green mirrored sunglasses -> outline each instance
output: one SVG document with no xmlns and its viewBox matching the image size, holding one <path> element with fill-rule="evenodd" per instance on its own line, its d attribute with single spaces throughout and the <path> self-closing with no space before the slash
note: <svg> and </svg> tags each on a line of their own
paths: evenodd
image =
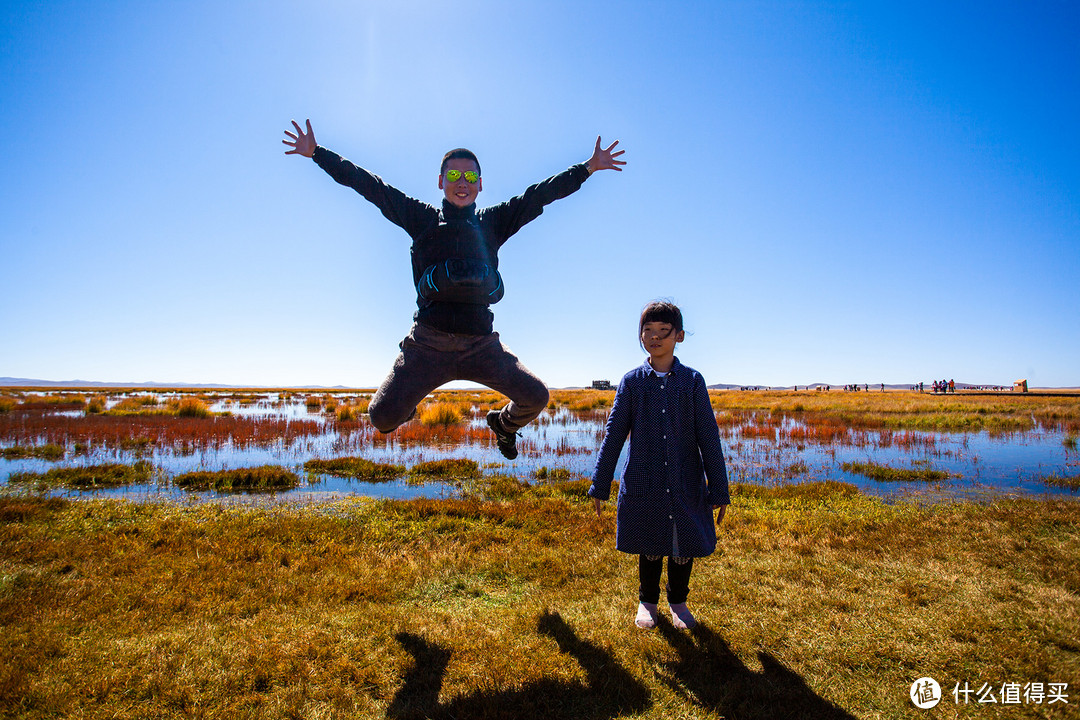
<svg viewBox="0 0 1080 720">
<path fill-rule="evenodd" d="M 445 176 L 448 182 L 456 182 L 463 176 L 468 183 L 475 184 L 480 177 L 478 172 L 474 171 L 462 171 L 455 169 L 446 170 Z"/>
</svg>

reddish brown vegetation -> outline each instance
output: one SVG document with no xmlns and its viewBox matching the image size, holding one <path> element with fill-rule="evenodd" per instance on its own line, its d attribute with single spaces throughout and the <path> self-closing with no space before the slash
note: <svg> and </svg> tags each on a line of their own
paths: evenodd
<svg viewBox="0 0 1080 720">
<path fill-rule="evenodd" d="M 109 448 L 129 447 L 133 441 L 163 447 L 217 448 L 229 443 L 237 447 L 264 446 L 282 440 L 286 442 L 323 431 L 323 425 L 317 421 L 273 418 L 211 417 L 139 416 L 90 415 L 83 417 L 72 417 L 41 413 L 17 411 L 0 415 L 0 439 L 18 444 L 79 444 L 91 446 L 102 445 Z"/>
<path fill-rule="evenodd" d="M 417 445 L 452 445 L 482 443 L 492 439 L 492 433 L 486 425 L 481 426 L 468 423 L 453 425 L 427 425 L 414 421 L 406 423 L 397 429 L 389 436 L 380 435 L 365 419 L 361 424 L 369 428 L 376 442 L 382 437 L 406 447 Z"/>
<path fill-rule="evenodd" d="M 771 426 L 747 425 L 740 429 L 740 436 L 747 439 L 760 438 L 772 440 L 776 438 L 776 428 Z"/>
<path fill-rule="evenodd" d="M 819 444 L 848 443 L 851 439 L 848 428 L 838 421 L 827 420 L 822 422 L 807 423 L 793 426 L 782 431 L 782 438 L 798 443 L 815 443 Z"/>
<path fill-rule="evenodd" d="M 924 448 L 932 448 L 936 446 L 937 442 L 937 436 L 929 433 L 922 433 L 911 431 L 895 432 L 884 430 L 878 434 L 878 445 L 881 447 L 887 447 L 898 446 L 905 449 Z"/>
</svg>

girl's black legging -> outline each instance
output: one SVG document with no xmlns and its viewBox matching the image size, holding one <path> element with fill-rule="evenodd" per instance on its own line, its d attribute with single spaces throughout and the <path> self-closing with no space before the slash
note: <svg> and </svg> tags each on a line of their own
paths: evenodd
<svg viewBox="0 0 1080 720">
<path fill-rule="evenodd" d="M 664 563 L 662 555 L 654 560 L 645 555 L 639 555 L 639 601 L 654 604 L 658 603 L 660 592 L 659 585 Z M 693 558 L 687 558 L 685 563 L 679 563 L 669 556 L 668 561 L 668 583 L 666 587 L 667 600 L 669 604 L 680 604 L 686 601 L 689 590 L 689 581 L 693 565 Z"/>
</svg>

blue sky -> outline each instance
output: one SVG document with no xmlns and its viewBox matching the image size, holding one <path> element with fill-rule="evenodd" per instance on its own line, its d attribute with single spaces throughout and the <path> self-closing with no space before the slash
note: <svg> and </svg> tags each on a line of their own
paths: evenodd
<svg viewBox="0 0 1080 720">
<path fill-rule="evenodd" d="M 480 205 L 495 204 L 589 156 L 597 134 L 626 150 L 626 171 L 599 173 L 512 238 L 499 254 L 507 295 L 494 309 L 501 339 L 553 388 L 618 378 L 643 358 L 635 337 L 640 307 L 653 298 L 671 298 L 682 306 L 690 333 L 677 354 L 713 383 L 755 384 L 964 382 L 1080 386 L 1080 81 L 1080 5 L 1070 2 L 886 3 L 868 2 L 470 2 L 125 2 L 9 2 L 0 32 L 0 103 L 8 131 L 0 166 L 0 261 L 5 291 L 0 308 L 0 375 L 43 379 L 375 386 L 390 368 L 415 309 L 406 235 L 354 192 L 337 185 L 309 160 L 282 154 L 289 120 L 311 118 L 318 141 L 420 199 L 438 203 L 438 162 L 446 149 L 463 145 L 477 152 L 485 172 Z"/>
</svg>

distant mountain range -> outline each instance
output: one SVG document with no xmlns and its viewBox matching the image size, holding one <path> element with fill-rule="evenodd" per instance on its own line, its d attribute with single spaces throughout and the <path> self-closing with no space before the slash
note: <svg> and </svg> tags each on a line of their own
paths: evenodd
<svg viewBox="0 0 1080 720">
<path fill-rule="evenodd" d="M 805 385 L 791 386 L 739 385 L 724 384 L 720 385 L 708 385 L 708 389 L 779 390 L 793 390 L 797 388 L 801 390 L 827 387 L 831 390 L 844 390 L 845 384 L 827 383 L 822 382 Z M 969 389 L 995 387 L 1001 387 L 1011 389 L 1012 383 L 1001 385 L 975 384 L 956 382 L 954 386 L 958 389 Z M 914 383 L 885 383 L 884 387 L 888 390 L 909 390 L 913 387 Z M 856 383 L 860 391 L 867 387 L 871 391 L 880 391 L 882 383 Z M 924 382 L 924 390 L 929 391 L 932 387 L 933 381 Z"/>
<path fill-rule="evenodd" d="M 270 387 L 281 386 L 268 386 L 181 382 L 171 383 L 154 381 L 132 382 L 111 382 L 76 380 L 58 381 L 26 378 L 0 377 L 0 387 L 24 387 L 45 388 L 49 387 L 80 388 L 214 388 L 226 389 Z M 709 389 L 733 390 L 742 389 L 765 390 L 793 390 L 797 386 L 780 386 L 721 384 L 708 385 Z M 828 386 L 833 390 L 843 390 L 844 384 L 822 383 L 812 383 L 807 385 L 798 385 L 798 389 L 809 389 Z M 311 385 L 288 386 L 307 389 L 350 389 L 349 386 L 338 385 L 332 386 Z M 885 388 L 889 390 L 906 390 L 912 387 L 912 383 L 886 383 Z M 956 389 L 988 388 L 992 385 L 956 382 Z M 881 384 L 869 383 L 869 391 L 880 390 Z M 1044 388 L 1052 390 L 1075 390 L 1080 388 Z M 924 382 L 924 389 L 930 391 L 931 382 Z M 997 386 L 1008 389 L 1012 387 L 1010 383 Z M 860 389 L 867 385 L 863 383 L 859 383 Z"/>
<path fill-rule="evenodd" d="M 708 385 L 708 389 L 739 390 L 795 390 L 796 386 L 733 385 L 728 384 Z M 982 384 L 955 382 L 955 388 L 959 390 L 991 390 L 998 388 L 1008 391 L 1012 390 L 1012 383 L 994 385 L 987 383 Z M 843 391 L 846 385 L 830 383 L 813 383 L 808 385 L 797 385 L 798 390 L 822 388 L 828 387 L 832 391 Z M 1029 386 L 1030 390 L 1071 392 L 1080 391 L 1080 387 L 1076 386 L 1054 387 L 1041 387 Z M 913 383 L 885 383 L 885 390 L 909 390 L 913 387 Z M 857 383 L 860 392 L 867 388 L 869 392 L 881 391 L 881 383 Z M 923 382 L 923 391 L 929 394 L 932 390 L 933 382 Z"/>
<path fill-rule="evenodd" d="M 262 387 L 254 385 L 238 385 L 207 383 L 170 383 L 154 381 L 134 382 L 110 382 L 77 380 L 63 381 L 58 381 L 24 378 L 0 377 L 0 387 L 20 387 L 105 388 L 210 388 L 229 389 Z M 334 386 L 305 385 L 294 387 L 308 389 L 350 389 L 346 386 L 338 385 Z"/>
</svg>

